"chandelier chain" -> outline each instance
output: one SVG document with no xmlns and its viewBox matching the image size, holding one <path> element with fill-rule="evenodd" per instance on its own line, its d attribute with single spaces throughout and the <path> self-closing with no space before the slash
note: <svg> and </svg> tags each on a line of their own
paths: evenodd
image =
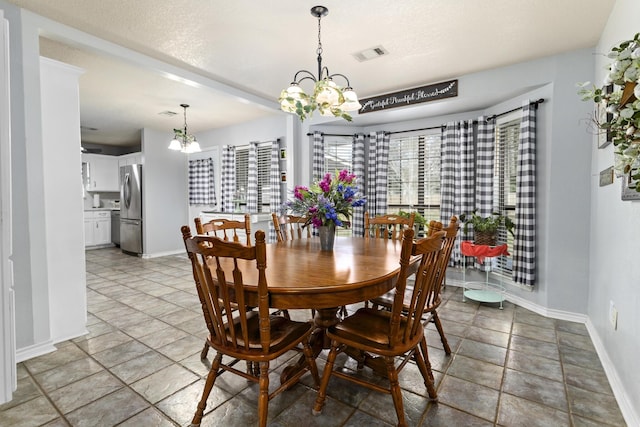
<svg viewBox="0 0 640 427">
<path fill-rule="evenodd" d="M 320 57 L 323 52 L 323 50 L 321 40 L 321 16 L 318 16 L 318 47 L 316 52 Z"/>
</svg>

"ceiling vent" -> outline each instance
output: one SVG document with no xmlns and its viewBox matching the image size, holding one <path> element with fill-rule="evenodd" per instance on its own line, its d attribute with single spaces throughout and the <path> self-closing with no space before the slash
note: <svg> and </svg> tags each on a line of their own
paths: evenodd
<svg viewBox="0 0 640 427">
<path fill-rule="evenodd" d="M 371 60 L 377 58 L 381 56 L 388 55 L 389 53 L 384 47 L 380 46 L 375 47 L 371 48 L 352 54 L 356 59 L 361 62 Z"/>
<path fill-rule="evenodd" d="M 167 111 L 163 111 L 157 114 L 162 115 L 163 115 L 171 117 L 177 115 L 177 113 L 172 111 L 166 110 Z"/>
</svg>

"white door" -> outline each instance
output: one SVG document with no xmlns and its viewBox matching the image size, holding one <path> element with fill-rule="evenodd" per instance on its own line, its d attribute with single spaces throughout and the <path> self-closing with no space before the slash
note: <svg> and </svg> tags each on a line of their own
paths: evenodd
<svg viewBox="0 0 640 427">
<path fill-rule="evenodd" d="M 12 226 L 10 140 L 10 113 L 8 31 L 8 22 L 4 18 L 3 11 L 0 9 L 0 225 L 0 351 L 0 404 L 12 400 L 12 394 L 17 385 L 15 355 L 15 329 L 13 275 L 11 256 L 12 252 Z"/>
</svg>

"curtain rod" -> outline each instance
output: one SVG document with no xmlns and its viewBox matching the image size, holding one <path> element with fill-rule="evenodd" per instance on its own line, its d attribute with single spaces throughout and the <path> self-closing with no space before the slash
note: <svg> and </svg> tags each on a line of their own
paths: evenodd
<svg viewBox="0 0 640 427">
<path fill-rule="evenodd" d="M 356 134 L 331 134 L 320 132 L 322 136 L 328 136 L 347 137 L 352 137 L 358 135 Z M 310 136 L 311 136 L 315 133 L 310 132 L 305 135 Z"/>
<path fill-rule="evenodd" d="M 522 109 L 524 107 L 519 107 L 508 111 L 488 117 L 487 120 L 494 120 L 497 118 L 508 114 Z M 544 102 L 544 98 L 543 98 L 538 99 L 538 100 L 530 102 L 529 105 L 533 105 L 537 110 L 538 105 Z"/>
<path fill-rule="evenodd" d="M 444 129 L 446 125 L 442 123 L 442 125 L 423 128 L 406 130 L 390 132 L 384 132 L 390 134 L 395 134 L 426 130 Z M 497 118 L 508 114 L 522 109 L 524 107 L 519 107 L 508 111 L 488 117 L 487 116 L 487 121 L 491 120 L 495 120 Z M 531 101 L 529 105 L 534 105 L 536 109 L 540 103 L 544 103 L 544 98 L 537 99 L 539 100 Z M 357 134 L 352 135 L 336 134 L 325 134 L 321 132 L 322 135 L 331 136 L 341 136 L 345 137 L 352 136 L 356 136 Z M 307 133 L 307 137 L 313 135 L 313 133 Z M 366 137 L 370 136 L 365 134 L 365 138 Z M 475 119 L 472 123 L 476 123 Z"/>
</svg>

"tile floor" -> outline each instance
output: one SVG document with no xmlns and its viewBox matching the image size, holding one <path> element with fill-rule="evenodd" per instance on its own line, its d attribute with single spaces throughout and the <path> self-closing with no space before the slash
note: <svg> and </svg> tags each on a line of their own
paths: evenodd
<svg viewBox="0 0 640 427">
<path fill-rule="evenodd" d="M 58 351 L 20 363 L 18 369 L 18 388 L 12 401 L 0 407 L 0 426 L 189 426 L 208 368 L 198 359 L 205 332 L 188 260 L 180 255 L 146 260 L 128 256 L 115 249 L 87 251 L 88 315 L 89 335 L 59 344 Z M 412 362 L 404 368 L 400 379 L 408 422 L 413 426 L 621 426 L 625 424 L 599 360 L 584 325 L 546 318 L 508 303 L 503 310 L 469 301 L 463 304 L 459 288 L 448 286 L 440 313 L 453 354 L 445 357 L 436 331 L 430 326 L 426 333 L 439 396 L 439 404 L 429 403 L 417 368 Z M 391 397 L 333 378 L 323 413 L 314 417 L 310 411 L 316 395 L 308 375 L 297 385 L 269 403 L 269 426 L 388 426 L 396 423 Z M 256 426 L 256 384 L 226 373 L 217 382 L 211 394 L 202 426 Z M 346 369 L 355 367 L 349 359 L 338 359 Z M 276 371 L 287 363 L 286 357 L 276 363 Z M 323 353 L 318 361 L 319 369 L 324 368 Z M 301 311 L 293 315 L 305 317 L 308 313 Z"/>
</svg>

